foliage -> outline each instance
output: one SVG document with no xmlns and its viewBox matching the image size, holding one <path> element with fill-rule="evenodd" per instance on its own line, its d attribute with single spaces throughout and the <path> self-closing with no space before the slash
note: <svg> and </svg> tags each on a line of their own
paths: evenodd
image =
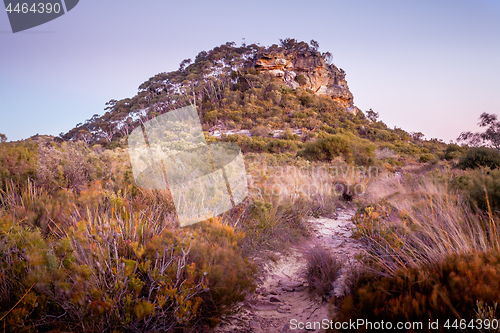
<svg viewBox="0 0 500 333">
<path fill-rule="evenodd" d="M 500 259 L 500 253 L 496 251 L 489 251 L 462 255 L 452 254 L 435 265 L 398 270 L 390 277 L 379 277 L 371 275 L 365 275 L 356 282 L 353 293 L 344 299 L 333 321 L 342 322 L 361 318 L 371 322 L 381 321 L 402 322 L 423 322 L 423 330 L 427 332 L 432 331 L 426 324 L 430 320 L 440 319 L 440 325 L 446 324 L 442 320 L 450 319 L 450 327 L 455 319 L 466 319 L 468 324 L 475 316 L 474 310 L 477 301 L 493 304 L 500 301 L 499 285 Z M 364 331 L 368 328 L 364 327 L 357 331 Z M 499 313 L 495 313 L 495 319 Z"/>
<path fill-rule="evenodd" d="M 455 177 L 452 181 L 452 185 L 456 188 L 462 190 L 464 194 L 470 198 L 473 204 L 475 204 L 481 209 L 485 211 L 492 210 L 497 212 L 500 211 L 500 169 L 491 170 L 488 168 L 481 168 L 479 169 L 471 170 Z"/>
<path fill-rule="evenodd" d="M 500 121 L 497 120 L 497 115 L 493 114 L 483 113 L 480 116 L 478 126 L 482 127 L 486 127 L 486 131 L 481 133 L 463 132 L 460 135 L 457 140 L 465 142 L 472 146 L 476 147 L 485 145 L 488 146 L 493 147 L 498 150 L 500 149 Z"/>
<path fill-rule="evenodd" d="M 367 255 L 366 259 L 374 269 L 385 274 L 391 274 L 400 268 L 419 267 L 440 262 L 446 257 L 455 253 L 470 253 L 481 251 L 500 250 L 500 244 L 498 240 L 500 236 L 499 221 L 495 216 L 478 214 L 468 203 L 469 199 L 438 177 L 429 173 L 422 175 L 407 176 L 402 180 L 395 180 L 388 189 L 378 188 L 378 193 L 393 193 L 377 204 L 372 204 L 360 209 L 354 218 L 356 225 L 354 236 L 364 243 L 367 250 Z"/>
<path fill-rule="evenodd" d="M 133 214 L 124 220 L 120 215 L 113 214 L 111 218 L 101 215 L 76 220 L 64 237 L 52 239 L 42 237 L 39 231 L 17 226 L 8 219 L 2 219 L 0 238 L 2 256 L 0 296 L 3 300 L 0 311 L 9 330 L 64 327 L 73 331 L 92 332 L 107 330 L 134 332 L 169 330 L 175 327 L 189 327 L 196 323 L 207 323 L 226 313 L 235 302 L 241 301 L 246 292 L 252 290 L 255 270 L 253 265 L 242 258 L 236 245 L 241 236 L 234 233 L 233 229 L 214 221 L 189 233 L 189 229 L 177 230 L 150 222 L 145 215 Z M 34 286 L 20 304 L 15 305 L 30 286 Z"/>
<path fill-rule="evenodd" d="M 474 147 L 469 149 L 464 157 L 458 163 L 457 167 L 461 169 L 465 169 L 469 168 L 474 169 L 480 167 L 488 167 L 494 169 L 500 166 L 500 152 L 496 149 L 484 147 L 480 147 L 476 148 Z"/>
<path fill-rule="evenodd" d="M 455 144 L 449 144 L 446 149 L 444 157 L 447 160 L 451 160 L 460 157 L 464 154 L 465 150 L 465 147 L 460 147 L 459 145 Z"/>
<path fill-rule="evenodd" d="M 331 251 L 320 246 L 313 247 L 306 254 L 307 266 L 305 274 L 310 293 L 322 297 L 324 301 L 329 299 L 334 289 L 334 283 L 338 276 L 339 275 L 342 264 L 339 259 L 334 256 Z"/>
<path fill-rule="evenodd" d="M 34 178 L 8 175 L 0 192 L 0 281 L 0 318 L 5 315 L 5 326 L 8 331 L 26 331 L 59 329 L 77 332 L 116 331 L 138 332 L 188 328 L 214 324 L 249 292 L 253 289 L 256 269 L 252 262 L 244 258 L 239 247 L 244 234 L 216 220 L 194 227 L 177 229 L 173 213 L 173 205 L 169 196 L 159 191 L 138 190 L 133 184 L 128 163 L 124 163 L 126 152 L 120 149 L 102 151 L 99 147 L 89 148 L 84 143 L 68 143 L 41 146 L 38 151 L 39 162 L 28 168 Z M 15 156 L 18 152 L 18 145 L 12 144 L 4 149 Z M 19 165 L 29 165 L 20 158 Z"/>
<path fill-rule="evenodd" d="M 22 142 L 0 143 L 0 189 L 5 189 L 7 183 L 12 181 L 16 183 L 20 182 L 24 182 L 31 178 L 31 179 L 35 177 L 38 157 L 38 151 L 37 153 L 38 146 L 30 139 Z"/>
<path fill-rule="evenodd" d="M 425 154 L 420 155 L 419 161 L 423 163 L 430 162 L 430 161 L 434 161 L 436 158 L 433 154 L 429 153 L 425 153 Z"/>
<path fill-rule="evenodd" d="M 338 156 L 343 156 L 348 163 L 353 162 L 359 165 L 367 165 L 374 164 L 375 160 L 374 152 L 375 150 L 375 146 L 367 140 L 340 134 L 334 134 L 307 144 L 304 149 L 298 153 L 298 156 L 311 160 L 330 161 Z"/>
</svg>

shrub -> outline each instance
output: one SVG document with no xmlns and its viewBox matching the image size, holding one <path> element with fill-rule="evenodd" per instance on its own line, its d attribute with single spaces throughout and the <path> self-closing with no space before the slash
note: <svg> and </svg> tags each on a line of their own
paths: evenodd
<svg viewBox="0 0 500 333">
<path fill-rule="evenodd" d="M 461 159 L 458 164 L 457 167 L 461 169 L 465 169 L 469 168 L 473 169 L 484 166 L 494 169 L 500 166 L 500 154 L 498 150 L 492 148 L 482 147 L 477 148 L 471 148 L 467 151 L 466 156 Z"/>
<path fill-rule="evenodd" d="M 250 132 L 253 138 L 254 137 L 268 137 L 269 135 L 269 129 L 265 126 L 260 125 L 251 129 Z"/>
<path fill-rule="evenodd" d="M 402 180 L 396 181 L 391 185 L 386 184 L 392 188 L 377 187 L 377 190 L 384 199 L 380 204 L 367 207 L 359 211 L 354 218 L 356 225 L 354 236 L 364 243 L 367 253 L 366 258 L 373 268 L 385 274 L 391 274 L 400 268 L 419 267 L 440 262 L 453 253 L 472 253 L 480 251 L 500 250 L 500 245 L 498 241 L 500 235 L 499 220 L 494 216 L 489 217 L 475 212 L 467 202 L 467 198 L 448 186 L 433 178 L 428 174 L 412 178 L 407 174 Z"/>
<path fill-rule="evenodd" d="M 351 148 L 350 148 L 348 140 L 344 136 L 338 135 L 332 135 L 327 137 L 308 144 L 306 145 L 305 149 L 299 152 L 298 156 L 313 160 L 325 161 L 329 161 L 340 155 L 347 155 L 353 152 Z"/>
<path fill-rule="evenodd" d="M 222 224 L 219 217 L 192 226 L 195 237 L 193 246 L 188 257 L 198 268 L 197 278 L 201 280 L 205 275 L 208 292 L 200 296 L 203 301 L 199 311 L 199 317 L 211 324 L 218 322 L 221 316 L 228 313 L 235 304 L 244 300 L 247 293 L 252 292 L 255 287 L 255 276 L 257 269 L 254 263 L 247 258 L 243 258 L 239 247 L 243 241 L 244 233 L 235 231 L 233 227 Z"/>
<path fill-rule="evenodd" d="M 301 86 L 305 86 L 307 83 L 307 79 L 304 74 L 300 74 L 295 77 L 295 81 L 301 85 Z"/>
<path fill-rule="evenodd" d="M 19 182 L 25 182 L 29 179 L 33 179 L 36 174 L 36 167 L 38 158 L 37 149 L 38 149 L 37 145 L 30 140 L 17 143 L 0 143 L 0 189 L 5 189 L 6 184 L 10 181 Z"/>
<path fill-rule="evenodd" d="M 237 302 L 243 300 L 245 294 L 253 289 L 255 266 L 241 256 L 237 243 L 244 235 L 235 233 L 232 227 L 221 225 L 218 221 L 207 222 L 193 229 L 174 230 L 151 225 L 139 215 L 133 215 L 126 222 L 117 216 L 111 219 L 90 216 L 68 232 L 68 236 L 58 239 L 44 239 L 39 232 L 12 225 L 12 221 L 3 219 L 0 231 L 0 301 L 0 317 L 5 315 L 5 324 L 9 331 L 62 328 L 76 332 L 119 331 L 136 332 L 169 330 L 215 322 Z"/>
<path fill-rule="evenodd" d="M 464 150 L 465 149 L 456 144 L 449 144 L 446 149 L 444 157 L 447 160 L 451 160 L 459 157 L 463 155 Z"/>
<path fill-rule="evenodd" d="M 488 252 L 478 252 L 468 255 L 461 255 L 453 254 L 436 264 L 431 266 L 399 270 L 391 277 L 385 277 L 366 275 L 360 278 L 355 284 L 352 294 L 344 299 L 334 320 L 338 322 L 353 320 L 360 318 L 373 322 L 378 321 L 404 322 L 419 321 L 423 322 L 423 330 L 430 333 L 430 328 L 425 324 L 430 320 L 440 319 L 440 327 L 444 324 L 441 319 L 450 319 L 450 324 L 456 319 L 466 319 L 467 323 L 476 316 L 474 311 L 477 300 L 491 304 L 500 302 L 500 253 L 495 251 Z M 368 328 L 364 327 L 357 331 L 364 331 Z"/>
<path fill-rule="evenodd" d="M 310 249 L 306 254 L 307 265 L 305 275 L 308 284 L 309 292 L 320 297 L 325 301 L 329 299 L 334 288 L 335 281 L 339 275 L 342 264 L 333 254 L 332 252 L 321 246 L 316 246 Z"/>
<path fill-rule="evenodd" d="M 466 196 L 481 209 L 485 211 L 488 210 L 488 204 L 492 210 L 496 211 L 500 210 L 500 169 L 491 170 L 488 168 L 481 168 L 474 170 L 468 170 L 465 174 L 455 177 L 452 181 L 452 185 L 456 188 L 463 190 Z"/>
<path fill-rule="evenodd" d="M 256 200 L 249 205 L 248 212 L 249 215 L 244 226 L 242 227 L 247 236 L 242 241 L 242 247 L 246 253 L 257 253 L 263 250 L 279 251 L 285 252 L 289 249 L 290 245 L 308 236 L 308 231 L 306 223 L 304 221 L 309 209 L 307 201 L 299 199 L 294 202 L 269 203 L 262 200 Z"/>
<path fill-rule="evenodd" d="M 422 163 L 430 162 L 435 160 L 435 156 L 433 154 L 429 153 L 425 153 L 425 154 L 420 155 L 419 161 Z"/>
<path fill-rule="evenodd" d="M 297 156 L 305 158 L 309 160 L 330 161 L 339 156 L 343 156 L 345 160 L 349 163 L 353 162 L 359 165 L 369 165 L 375 163 L 375 158 L 374 154 L 375 148 L 374 144 L 367 140 L 349 135 L 336 134 L 334 135 L 329 135 L 325 138 L 319 139 L 313 142 L 307 143 L 304 149 L 298 152 Z"/>
</svg>

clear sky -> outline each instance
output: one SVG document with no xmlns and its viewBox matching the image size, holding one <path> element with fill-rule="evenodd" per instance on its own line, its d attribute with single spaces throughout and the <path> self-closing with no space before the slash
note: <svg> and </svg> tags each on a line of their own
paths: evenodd
<svg viewBox="0 0 500 333">
<path fill-rule="evenodd" d="M 371 108 L 379 113 L 382 120 L 391 127 L 397 126 L 409 131 L 422 131 L 428 138 L 455 139 L 463 130 L 477 130 L 476 123 L 481 112 L 500 114 L 500 0 L 415 0 L 249 1 L 227 0 L 204 1 L 132 0 L 82 0 L 72 11 L 55 20 L 29 30 L 12 34 L 5 10 L 0 10 L 0 131 L 11 140 L 23 139 L 38 133 L 55 135 L 68 130 L 96 114 L 104 114 L 105 103 L 111 99 L 121 99 L 135 95 L 140 84 L 157 73 L 176 70 L 183 59 L 194 58 L 200 52 L 230 41 L 271 45 L 286 37 L 307 41 L 313 39 L 319 42 L 321 52 L 331 51 L 335 65 L 346 70 L 346 77 L 356 105 L 363 111 Z"/>
</svg>

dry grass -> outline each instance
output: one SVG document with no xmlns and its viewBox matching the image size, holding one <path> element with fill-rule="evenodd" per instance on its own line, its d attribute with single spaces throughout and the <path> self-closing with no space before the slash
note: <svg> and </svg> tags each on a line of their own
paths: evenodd
<svg viewBox="0 0 500 333">
<path fill-rule="evenodd" d="M 333 216 L 339 204 L 339 199 L 346 190 L 354 192 L 362 193 L 371 179 L 367 174 L 367 169 L 358 169 L 339 160 L 329 163 L 312 163 L 305 161 L 286 160 L 286 165 L 269 159 L 267 155 L 259 155 L 250 160 L 247 164 L 250 196 L 239 208 L 228 213 L 224 221 L 229 224 L 240 229 L 246 233 L 243 245 L 246 254 L 253 256 L 262 250 L 278 251 L 286 253 L 292 244 L 296 244 L 310 235 L 306 221 L 308 216 Z M 376 177 L 376 171 L 372 169 L 372 176 Z"/>
<path fill-rule="evenodd" d="M 369 182 L 378 177 L 379 171 L 377 167 L 358 167 L 347 164 L 339 158 L 330 163 L 301 161 L 287 165 L 275 165 L 267 163 L 265 159 L 262 157 L 249 163 L 247 169 L 252 197 L 274 203 L 287 202 L 294 203 L 300 200 L 304 200 L 310 204 L 312 210 L 316 209 L 321 210 L 325 213 L 330 209 L 334 208 L 334 204 L 344 192 L 349 191 L 354 194 L 361 194 L 365 192 Z"/>
<path fill-rule="evenodd" d="M 334 283 L 338 276 L 342 266 L 342 262 L 334 256 L 332 252 L 320 246 L 316 246 L 310 249 L 306 254 L 307 266 L 305 276 L 308 283 L 309 290 L 311 294 L 319 296 L 325 301 L 329 299 L 334 289 Z"/>
<path fill-rule="evenodd" d="M 406 174 L 403 180 L 392 178 L 376 184 L 376 196 L 372 194 L 371 198 L 378 196 L 379 204 L 373 205 L 357 215 L 358 229 L 358 236 L 362 238 L 368 247 L 371 260 L 376 263 L 385 273 L 392 273 L 399 268 L 423 266 L 439 262 L 451 254 L 465 254 L 480 251 L 496 250 L 500 249 L 499 219 L 491 214 L 480 214 L 468 204 L 467 199 L 451 192 L 447 184 L 428 175 Z"/>
</svg>

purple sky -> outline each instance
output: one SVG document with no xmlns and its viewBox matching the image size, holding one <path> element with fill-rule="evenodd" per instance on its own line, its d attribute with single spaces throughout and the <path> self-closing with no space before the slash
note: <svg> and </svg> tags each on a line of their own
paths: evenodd
<svg viewBox="0 0 500 333">
<path fill-rule="evenodd" d="M 476 123 L 481 112 L 500 114 L 500 2 L 496 0 L 410 0 L 278 1 L 212 1 L 188 2 L 157 0 L 81 1 L 72 11 L 53 21 L 26 31 L 12 34 L 5 11 L 0 11 L 0 131 L 11 140 L 23 139 L 37 133 L 55 135 L 66 131 L 95 114 L 103 114 L 106 101 L 134 96 L 140 84 L 159 72 L 176 70 L 183 59 L 193 58 L 200 52 L 230 41 L 270 45 L 288 37 L 306 41 L 318 40 L 321 52 L 330 51 L 337 66 L 344 69 L 356 105 L 363 110 L 372 109 L 380 113 L 381 119 L 391 127 L 397 126 L 409 131 L 422 131 L 427 138 L 436 137 L 448 141 L 456 138 L 463 130 L 477 130 Z"/>
</svg>

